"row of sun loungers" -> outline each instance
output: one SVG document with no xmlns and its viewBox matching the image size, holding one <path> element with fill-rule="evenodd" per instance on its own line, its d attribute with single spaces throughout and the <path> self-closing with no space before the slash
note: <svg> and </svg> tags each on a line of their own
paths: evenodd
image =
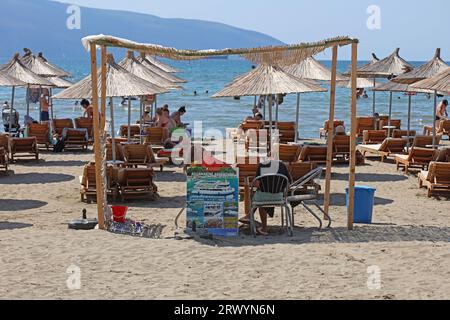
<svg viewBox="0 0 450 320">
<path fill-rule="evenodd" d="M 3 151 L 3 153 L 6 157 L 7 161 L 14 162 L 16 158 L 32 158 L 38 161 L 39 159 L 39 151 L 37 139 L 35 137 L 27 138 L 10 138 L 8 135 L 0 134 L 0 147 Z"/>
<path fill-rule="evenodd" d="M 115 201 L 120 197 L 121 201 L 140 199 L 151 200 L 155 200 L 158 196 L 158 191 L 157 187 L 154 183 L 154 171 L 150 168 L 121 168 L 107 167 L 107 182 L 106 189 L 107 195 Z M 89 203 L 96 201 L 97 189 L 95 166 L 95 163 L 89 163 L 84 168 L 80 191 L 81 201 Z"/>
<path fill-rule="evenodd" d="M 153 151 L 152 147 L 146 144 L 130 144 L 122 145 L 116 142 L 115 149 L 116 156 L 115 160 L 123 162 L 123 166 L 128 167 L 136 167 L 143 166 L 148 168 L 152 168 L 159 167 L 162 171 L 165 164 L 169 163 L 170 159 L 156 156 Z M 113 161 L 113 144 L 109 142 L 106 146 L 106 151 L 107 161 Z"/>
</svg>

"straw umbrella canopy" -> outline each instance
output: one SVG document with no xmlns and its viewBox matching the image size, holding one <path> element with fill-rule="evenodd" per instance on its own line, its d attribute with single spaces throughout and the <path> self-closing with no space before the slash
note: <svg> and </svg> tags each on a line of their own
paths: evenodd
<svg viewBox="0 0 450 320">
<path fill-rule="evenodd" d="M 327 90 L 321 87 L 303 79 L 298 78 L 285 72 L 279 68 L 274 66 L 264 66 L 262 65 L 242 76 L 228 85 L 221 91 L 211 97 L 216 98 L 242 96 L 253 96 L 260 95 L 269 96 L 269 118 L 270 126 L 272 129 L 272 112 L 273 94 L 307 93 L 312 92 L 326 92 Z M 297 130 L 296 139 L 297 141 L 298 135 L 299 109 L 300 102 L 298 98 L 297 105 L 296 126 Z"/>
<path fill-rule="evenodd" d="M 390 124 L 392 113 L 392 92 L 403 92 L 408 94 L 408 125 L 407 129 L 408 133 L 408 144 L 409 142 L 410 131 L 411 123 L 411 117 L 412 99 L 412 95 L 416 93 L 432 93 L 432 90 L 414 89 L 409 85 L 405 84 L 401 84 L 391 81 L 387 83 L 376 87 L 371 90 L 376 91 L 381 91 L 390 92 L 389 118 L 388 126 L 390 127 L 391 123 Z M 389 134 L 390 135 L 391 128 L 388 128 Z"/>
<path fill-rule="evenodd" d="M 331 81 L 331 71 L 312 57 L 310 57 L 297 64 L 289 66 L 283 69 L 286 72 L 298 78 L 305 79 L 323 81 Z M 336 81 L 345 81 L 349 79 L 342 75 L 338 74 Z"/>
<path fill-rule="evenodd" d="M 373 82 L 370 80 L 366 78 L 357 78 L 357 88 L 373 88 Z M 347 79 L 346 81 L 338 81 L 337 84 L 339 87 L 350 88 L 351 88 L 351 80 Z M 378 86 L 378 83 L 377 84 Z"/>
<path fill-rule="evenodd" d="M 0 86 L 9 87 L 16 86 L 14 87 L 25 86 L 27 85 L 26 83 L 11 76 L 5 73 L 0 72 Z"/>
<path fill-rule="evenodd" d="M 433 145 L 435 144 L 436 138 L 436 120 L 435 122 L 436 117 L 437 95 L 438 92 L 447 93 L 445 94 L 450 94 L 450 67 L 444 71 L 435 76 L 428 79 L 422 80 L 411 85 L 412 88 L 417 89 L 423 89 L 432 90 L 434 94 L 433 121 Z"/>
<path fill-rule="evenodd" d="M 35 73 L 43 77 L 69 77 L 70 75 L 69 73 L 63 70 L 56 66 L 51 64 L 44 58 L 42 53 L 39 53 L 38 56 L 33 55 L 29 49 L 24 49 L 25 53 L 21 59 L 21 62 L 29 69 Z"/>
<path fill-rule="evenodd" d="M 397 48 L 391 55 L 383 59 L 373 63 L 368 64 L 362 67 L 357 70 L 357 76 L 360 78 L 368 78 L 373 79 L 373 87 L 377 86 L 376 85 L 376 78 L 390 78 L 398 76 L 413 69 L 412 65 L 402 58 L 401 58 L 399 54 L 400 48 Z M 373 112 L 375 115 L 376 109 L 376 95 L 374 90 L 373 92 Z"/>
<path fill-rule="evenodd" d="M 55 85 L 48 80 L 36 74 L 30 70 L 20 61 L 20 56 L 18 52 L 14 56 L 7 64 L 0 67 L 0 71 L 17 79 L 25 83 L 29 89 L 31 85 L 51 87 Z M 12 91 L 11 112 L 14 105 L 15 86 L 12 87 Z M 27 116 L 29 113 L 29 102 L 27 98 Z"/>
<path fill-rule="evenodd" d="M 162 62 L 154 57 L 147 55 L 146 57 L 148 61 L 159 68 L 168 73 L 177 73 L 180 71 L 175 68 L 169 65 Z"/>
<path fill-rule="evenodd" d="M 135 58 L 147 68 L 153 72 L 166 79 L 174 83 L 186 83 L 187 81 L 172 74 L 167 72 L 155 65 L 148 59 L 144 53 L 141 53 L 139 57 Z"/>
<path fill-rule="evenodd" d="M 108 54 L 106 64 L 106 97 L 110 98 L 111 125 L 112 137 L 114 142 L 114 128 L 113 97 L 122 97 L 126 96 L 130 97 L 135 96 L 143 96 L 164 93 L 168 92 L 168 89 L 160 87 L 134 75 L 116 63 L 112 54 Z M 54 99 L 92 99 L 92 80 L 91 76 L 87 76 L 86 78 L 54 96 Z M 131 99 L 128 99 L 128 122 L 129 128 L 128 133 L 128 137 L 130 140 L 131 133 L 130 129 L 131 121 Z M 102 86 L 101 81 L 101 70 L 98 70 L 98 86 L 98 96 L 101 96 L 101 90 Z M 113 141 L 113 156 L 115 161 L 115 144 Z"/>
<path fill-rule="evenodd" d="M 437 47 L 434 57 L 430 61 L 423 65 L 412 71 L 399 76 L 392 80 L 393 81 L 398 83 L 411 84 L 424 79 L 430 78 L 446 70 L 449 66 L 442 60 L 441 55 L 441 49 Z"/>
<path fill-rule="evenodd" d="M 126 57 L 117 64 L 122 67 L 129 72 L 139 77 L 160 87 L 168 89 L 182 89 L 182 87 L 171 81 L 152 71 L 139 61 L 134 55 L 133 51 L 128 51 Z"/>
</svg>

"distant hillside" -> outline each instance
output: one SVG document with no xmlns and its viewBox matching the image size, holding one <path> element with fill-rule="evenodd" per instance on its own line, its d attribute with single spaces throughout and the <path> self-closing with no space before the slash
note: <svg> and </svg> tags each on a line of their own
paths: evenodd
<svg viewBox="0 0 450 320">
<path fill-rule="evenodd" d="M 281 44 L 279 40 L 257 32 L 244 30 L 223 24 L 196 20 L 174 19 L 166 19 L 150 15 L 128 12 L 85 8 L 81 8 L 81 30 L 69 30 L 66 26 L 66 22 L 69 16 L 66 12 L 69 5 L 45 0 L 0 0 L 0 7 L 1 17 L 0 22 L 1 44 L 0 57 L 9 57 L 14 52 L 21 51 L 23 47 L 28 47 L 34 51 L 44 51 L 48 57 L 59 58 L 63 57 L 74 58 L 81 57 L 86 54 L 79 39 L 87 35 L 104 33 L 141 42 L 147 42 L 187 49 L 208 49 L 250 47 Z"/>
</svg>

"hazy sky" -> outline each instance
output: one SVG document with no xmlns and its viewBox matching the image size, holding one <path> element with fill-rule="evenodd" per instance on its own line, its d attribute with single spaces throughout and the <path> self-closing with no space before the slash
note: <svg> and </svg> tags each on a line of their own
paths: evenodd
<svg viewBox="0 0 450 320">
<path fill-rule="evenodd" d="M 443 58 L 450 61 L 450 1 L 444 0 L 335 0 L 170 0 L 63 0 L 63 2 L 92 7 L 125 10 L 152 14 L 167 18 L 179 18 L 198 19 L 221 22 L 243 28 L 262 32 L 273 36 L 287 43 L 294 43 L 319 40 L 340 35 L 347 35 L 361 39 L 360 58 L 367 59 L 374 50 L 381 58 L 391 53 L 395 47 L 402 47 L 401 55 L 408 60 L 428 60 L 433 56 L 435 48 L 439 46 L 443 49 Z M 366 23 L 370 15 L 366 11 L 371 4 L 380 7 L 381 29 L 369 30 Z M 348 49 L 343 49 L 342 57 L 349 57 Z M 322 55 L 323 59 L 329 55 Z"/>
</svg>

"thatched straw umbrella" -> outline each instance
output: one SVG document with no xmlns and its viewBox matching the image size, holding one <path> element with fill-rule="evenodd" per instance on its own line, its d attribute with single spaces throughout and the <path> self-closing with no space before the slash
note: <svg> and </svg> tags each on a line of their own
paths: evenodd
<svg viewBox="0 0 450 320">
<path fill-rule="evenodd" d="M 283 68 L 284 71 L 298 78 L 311 80 L 324 81 L 331 81 L 331 71 L 312 57 L 310 57 L 297 64 Z M 349 79 L 342 75 L 338 74 L 336 81 L 345 81 Z"/>
<path fill-rule="evenodd" d="M 133 51 L 129 50 L 126 57 L 121 61 L 118 64 L 129 72 L 139 77 L 160 87 L 168 89 L 182 89 L 182 87 L 171 81 L 154 72 L 145 66 L 135 58 Z M 142 126 L 143 104 L 143 99 L 141 99 L 140 110 L 140 114 L 141 124 Z M 153 116 L 153 106 L 152 104 L 151 113 L 152 118 Z"/>
<path fill-rule="evenodd" d="M 407 127 L 408 135 L 408 146 L 409 144 L 410 133 L 411 127 L 411 119 L 412 99 L 412 95 L 419 93 L 432 93 L 432 90 L 415 89 L 410 86 L 406 84 L 401 84 L 391 81 L 387 83 L 376 87 L 371 90 L 376 91 L 381 91 L 390 92 L 389 120 L 388 125 L 389 126 L 388 133 L 389 137 L 390 135 L 391 127 L 392 105 L 392 92 L 402 92 L 408 94 L 408 123 Z"/>
<path fill-rule="evenodd" d="M 167 72 L 155 65 L 149 60 L 145 54 L 146 53 L 141 53 L 139 57 L 135 58 L 147 68 L 153 72 L 156 73 L 162 77 L 174 83 L 186 83 L 187 81 L 172 74 Z"/>
<path fill-rule="evenodd" d="M 413 69 L 412 65 L 402 58 L 399 55 L 400 48 L 397 48 L 391 55 L 381 60 L 366 65 L 358 69 L 357 74 L 359 78 L 368 78 L 373 79 L 373 87 L 377 86 L 376 85 L 376 78 L 385 78 L 389 79 L 400 75 Z M 373 92 L 373 115 L 376 111 L 376 95 L 374 90 Z"/>
<path fill-rule="evenodd" d="M 442 92 L 450 95 L 450 67 L 444 71 L 428 79 L 422 80 L 411 85 L 411 88 L 417 89 L 421 89 L 432 90 L 434 94 L 435 100 L 434 98 L 433 119 L 433 145 L 435 145 L 436 137 L 436 116 L 437 94 L 438 92 Z"/>
<path fill-rule="evenodd" d="M 38 56 L 34 56 L 30 50 L 25 48 L 25 54 L 22 56 L 21 61 L 26 67 L 35 73 L 43 77 L 60 77 L 62 78 L 71 76 L 70 74 L 62 69 L 50 63 L 44 58 L 42 53 L 39 53 Z"/>
<path fill-rule="evenodd" d="M 162 62 L 153 56 L 148 55 L 147 54 L 146 59 L 154 65 L 166 72 L 169 73 L 177 73 L 180 71 L 175 68 L 169 65 Z"/>
<path fill-rule="evenodd" d="M 0 86 L 3 87 L 14 87 L 12 88 L 23 86 L 27 86 L 27 84 L 5 73 L 0 72 Z M 10 109 L 10 118 L 8 130 L 11 132 L 13 107 L 11 104 Z"/>
<path fill-rule="evenodd" d="M 20 60 L 20 56 L 17 52 L 14 56 L 7 64 L 0 67 L 0 71 L 9 75 L 27 84 L 27 92 L 31 85 L 51 87 L 55 85 L 48 80 L 36 74 L 27 68 Z M 13 86 L 12 94 L 11 109 L 12 110 L 14 103 L 15 90 L 15 86 Z M 29 101 L 27 96 L 27 116 L 29 113 Z"/>
<path fill-rule="evenodd" d="M 357 88 L 373 88 L 373 82 L 370 80 L 366 78 L 357 78 Z M 337 84 L 340 87 L 347 88 L 351 88 L 351 82 L 348 78 L 346 81 L 338 81 Z"/>
<path fill-rule="evenodd" d="M 449 66 L 442 60 L 441 55 L 441 49 L 437 47 L 434 57 L 428 62 L 412 71 L 399 76 L 392 80 L 394 82 L 406 84 L 412 84 L 421 80 L 427 79 L 432 77 L 446 70 Z"/>
<path fill-rule="evenodd" d="M 211 96 L 214 98 L 242 96 L 254 96 L 258 95 L 269 96 L 269 120 L 272 133 L 272 114 L 273 94 L 307 93 L 310 92 L 325 92 L 327 90 L 319 86 L 289 74 L 277 67 L 271 66 L 259 66 L 228 85 L 221 91 Z M 298 132 L 299 112 L 300 102 L 298 98 L 297 103 L 296 126 L 297 129 L 296 140 L 298 139 Z"/>
<path fill-rule="evenodd" d="M 168 89 L 162 88 L 156 85 L 138 77 L 124 69 L 115 62 L 112 54 L 108 54 L 106 68 L 106 97 L 110 97 L 111 127 L 112 139 L 115 140 L 114 124 L 113 101 L 113 97 L 122 97 L 126 96 L 130 97 L 137 96 L 143 96 L 164 93 L 168 92 Z M 54 96 L 54 99 L 92 99 L 92 80 L 91 76 L 87 76 L 87 77 L 65 90 Z M 128 134 L 129 141 L 131 137 L 130 124 L 131 126 L 131 100 L 129 97 L 128 114 L 128 123 L 129 127 Z M 101 96 L 101 69 L 98 72 L 98 95 Z M 113 141 L 113 156 L 115 161 L 115 144 Z"/>
</svg>

